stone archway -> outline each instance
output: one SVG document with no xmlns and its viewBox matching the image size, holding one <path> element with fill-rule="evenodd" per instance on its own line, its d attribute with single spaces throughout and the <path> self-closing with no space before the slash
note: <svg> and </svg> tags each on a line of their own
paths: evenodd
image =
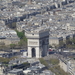
<svg viewBox="0 0 75 75">
<path fill-rule="evenodd" d="M 35 48 L 32 48 L 32 57 L 36 57 L 36 53 Z"/>
<path fill-rule="evenodd" d="M 44 51 L 45 45 L 45 40 L 46 39 L 42 40 L 42 57 L 45 56 L 45 49 Z"/>
</svg>

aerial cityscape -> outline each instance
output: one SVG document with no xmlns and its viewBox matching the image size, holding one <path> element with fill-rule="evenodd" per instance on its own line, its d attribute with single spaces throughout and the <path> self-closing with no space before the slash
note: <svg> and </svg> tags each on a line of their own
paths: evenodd
<svg viewBox="0 0 75 75">
<path fill-rule="evenodd" d="M 75 75 L 75 0 L 0 0 L 0 75 Z"/>
</svg>

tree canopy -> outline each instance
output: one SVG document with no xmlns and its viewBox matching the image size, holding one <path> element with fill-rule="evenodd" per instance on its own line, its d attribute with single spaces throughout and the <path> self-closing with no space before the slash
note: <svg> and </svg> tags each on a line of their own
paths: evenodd
<svg viewBox="0 0 75 75">
<path fill-rule="evenodd" d="M 17 30 L 16 29 L 17 35 L 20 39 L 19 43 L 18 41 L 18 46 L 21 47 L 26 47 L 27 45 L 27 37 L 26 39 L 24 31 L 20 32 Z"/>
<path fill-rule="evenodd" d="M 21 32 L 20 32 L 17 30 L 16 29 L 17 34 L 20 39 L 23 39 L 25 36 L 23 31 Z"/>
<path fill-rule="evenodd" d="M 10 44 L 10 48 L 14 49 L 13 48 L 17 45 L 13 44 Z"/>
</svg>

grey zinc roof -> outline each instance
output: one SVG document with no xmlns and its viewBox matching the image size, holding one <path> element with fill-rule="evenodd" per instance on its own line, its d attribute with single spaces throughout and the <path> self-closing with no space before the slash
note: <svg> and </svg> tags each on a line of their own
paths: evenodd
<svg viewBox="0 0 75 75">
<path fill-rule="evenodd" d="M 4 36 L 0 36 L 0 39 L 6 39 L 6 37 Z"/>
<path fill-rule="evenodd" d="M 14 69 L 8 72 L 14 74 L 15 74 L 19 72 L 22 72 L 24 70 L 20 69 Z"/>
</svg>

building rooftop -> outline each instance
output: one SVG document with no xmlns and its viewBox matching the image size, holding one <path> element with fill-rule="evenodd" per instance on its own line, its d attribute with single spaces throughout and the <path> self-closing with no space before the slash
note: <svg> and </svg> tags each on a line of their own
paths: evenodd
<svg viewBox="0 0 75 75">
<path fill-rule="evenodd" d="M 8 72 L 14 74 L 15 74 L 19 72 L 22 72 L 24 70 L 20 69 L 14 69 Z"/>
</svg>

